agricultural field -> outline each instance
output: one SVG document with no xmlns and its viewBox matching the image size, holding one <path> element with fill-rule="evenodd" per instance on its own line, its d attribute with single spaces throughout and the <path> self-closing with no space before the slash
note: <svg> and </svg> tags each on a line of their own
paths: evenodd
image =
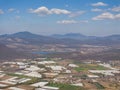
<svg viewBox="0 0 120 90">
<path fill-rule="evenodd" d="M 40 78 L 32 77 L 21 75 L 9 73 L 8 75 L 11 76 L 15 76 L 21 78 L 30 78 L 31 80 L 24 83 L 24 85 L 27 85 L 35 83 L 41 81 L 41 79 Z"/>
<path fill-rule="evenodd" d="M 83 71 L 94 70 L 107 70 L 109 68 L 106 68 L 106 67 L 95 64 L 79 64 L 79 67 L 76 67 L 75 70 L 79 72 L 79 71 Z"/>
<path fill-rule="evenodd" d="M 87 90 L 84 88 L 79 86 L 75 86 L 67 84 L 56 83 L 52 83 L 52 82 L 48 84 L 48 86 L 59 87 L 60 89 L 61 90 Z"/>
</svg>

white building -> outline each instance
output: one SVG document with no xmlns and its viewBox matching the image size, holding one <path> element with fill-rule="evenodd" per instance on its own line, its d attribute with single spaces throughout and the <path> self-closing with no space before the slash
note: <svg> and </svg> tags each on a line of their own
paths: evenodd
<svg viewBox="0 0 120 90">
<path fill-rule="evenodd" d="M 49 64 L 55 64 L 57 62 L 53 61 L 40 61 L 42 62 L 38 62 L 38 64 L 44 64 L 42 65 Z"/>
<path fill-rule="evenodd" d="M 74 64 L 69 64 L 68 66 L 73 68 L 78 67 L 80 67 L 78 65 Z"/>
<path fill-rule="evenodd" d="M 43 86 L 42 89 L 49 90 L 59 90 L 59 88 L 57 87 L 45 86 Z"/>
<path fill-rule="evenodd" d="M 1 88 L 9 86 L 5 84 L 0 84 L 0 86 Z"/>
<path fill-rule="evenodd" d="M 68 74 L 72 73 L 71 70 L 66 70 L 65 73 L 69 73 Z"/>
<path fill-rule="evenodd" d="M 36 66 L 32 65 L 30 67 L 25 69 L 25 70 L 30 71 L 36 71 L 40 70 L 40 68 Z"/>
<path fill-rule="evenodd" d="M 81 86 L 82 88 L 83 84 L 81 83 L 78 83 L 74 84 L 70 84 L 76 86 Z"/>
<path fill-rule="evenodd" d="M 100 65 L 110 69 L 114 69 L 112 70 L 116 69 L 114 68 L 109 64 L 103 63 L 105 64 L 98 64 Z"/>
<path fill-rule="evenodd" d="M 105 75 L 109 75 L 114 76 L 114 73 L 120 73 L 120 71 L 116 70 L 89 70 L 89 72 L 94 73 L 100 73 Z"/>
<path fill-rule="evenodd" d="M 1 81 L 0 82 L 2 82 L 7 84 L 11 84 L 14 85 L 18 83 L 23 83 L 28 81 L 32 79 L 28 78 L 23 78 L 14 77 Z"/>
<path fill-rule="evenodd" d="M 90 78 L 98 78 L 100 76 L 94 75 L 86 75 Z"/>
<path fill-rule="evenodd" d="M 17 87 L 10 87 L 9 90 L 24 90 L 26 89 L 22 89 Z"/>
<path fill-rule="evenodd" d="M 39 87 L 40 87 L 44 86 L 48 84 L 48 82 L 37 82 L 39 83 L 35 83 L 30 86 Z"/>
<path fill-rule="evenodd" d="M 59 73 L 63 70 L 66 70 L 66 68 L 62 66 L 45 66 L 51 69 L 55 72 Z"/>
<path fill-rule="evenodd" d="M 40 73 L 33 71 L 24 75 L 32 77 L 42 78 L 42 75 Z"/>
<path fill-rule="evenodd" d="M 6 74 L 0 73 L 0 78 L 4 77 L 5 75 Z"/>
</svg>

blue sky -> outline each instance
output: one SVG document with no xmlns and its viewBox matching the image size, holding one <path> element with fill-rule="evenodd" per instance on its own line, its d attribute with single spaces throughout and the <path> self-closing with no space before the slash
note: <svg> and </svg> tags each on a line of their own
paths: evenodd
<svg viewBox="0 0 120 90">
<path fill-rule="evenodd" d="M 56 34 L 75 33 L 80 33 L 91 36 L 102 36 L 114 34 L 120 34 L 120 0 L 0 0 L 0 34 L 6 34 L 24 31 L 28 31 L 34 33 L 45 35 Z"/>
</svg>

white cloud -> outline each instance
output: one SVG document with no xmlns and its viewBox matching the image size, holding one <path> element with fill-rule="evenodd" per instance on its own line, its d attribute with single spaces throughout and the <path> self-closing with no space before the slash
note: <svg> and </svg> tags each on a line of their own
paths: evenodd
<svg viewBox="0 0 120 90">
<path fill-rule="evenodd" d="M 16 10 L 14 8 L 10 8 L 9 7 L 8 12 L 12 12 Z"/>
<path fill-rule="evenodd" d="M 56 9 L 58 8 L 48 9 L 47 7 L 41 6 L 43 7 L 40 7 L 36 9 L 29 9 L 29 13 L 33 13 L 37 14 L 41 16 L 52 14 L 70 14 L 71 12 L 67 10 L 63 9 Z"/>
<path fill-rule="evenodd" d="M 106 12 L 104 13 L 103 13 L 97 16 L 92 18 L 92 20 L 99 20 L 112 19 L 112 20 L 115 19 L 120 19 L 120 14 L 117 14 L 115 15 L 111 13 L 107 12 Z"/>
<path fill-rule="evenodd" d="M 72 12 L 68 10 L 64 9 L 60 9 L 56 8 L 48 9 L 47 7 L 43 6 L 41 7 L 40 7 L 36 9 L 29 9 L 29 13 L 33 13 L 39 15 L 40 16 L 44 16 L 54 14 L 58 14 L 56 15 L 63 14 L 68 15 L 70 17 L 76 17 L 81 15 L 85 13 L 85 11 L 80 11 Z"/>
<path fill-rule="evenodd" d="M 95 7 L 100 6 L 105 6 L 109 5 L 102 2 L 98 2 L 96 3 L 90 4 L 93 6 L 97 6 Z"/>
<path fill-rule="evenodd" d="M 106 13 L 102 13 L 102 14 L 97 16 L 91 19 L 95 20 L 99 20 L 110 19 L 114 19 L 114 15 L 108 12 L 104 12 Z"/>
<path fill-rule="evenodd" d="M 29 9 L 29 12 L 32 13 L 39 14 L 40 15 L 44 15 L 51 14 L 51 11 L 47 9 L 49 8 L 44 7 L 40 7 L 34 10 L 35 9 Z"/>
<path fill-rule="evenodd" d="M 20 11 L 14 8 L 9 8 L 8 11 L 9 13 L 13 12 L 16 13 L 20 13 Z"/>
<path fill-rule="evenodd" d="M 77 21 L 73 20 L 63 20 L 61 21 L 57 21 L 58 24 L 72 24 L 79 23 Z"/>
<path fill-rule="evenodd" d="M 83 20 L 79 21 L 73 20 L 64 20 L 60 21 L 57 21 L 58 24 L 70 24 L 83 23 L 88 23 L 88 20 Z"/>
<path fill-rule="evenodd" d="M 1 8 L 0 10 L 0 14 L 4 14 L 4 12 Z"/>
<path fill-rule="evenodd" d="M 120 14 L 118 14 L 116 15 L 115 16 L 116 19 L 120 19 Z"/>
<path fill-rule="evenodd" d="M 92 12 L 100 12 L 104 10 L 96 8 L 95 9 L 91 9 Z"/>
<path fill-rule="evenodd" d="M 85 11 L 76 11 L 78 12 L 74 12 L 69 15 L 69 17 L 76 17 L 81 15 L 85 13 Z"/>
<path fill-rule="evenodd" d="M 67 10 L 62 9 L 58 9 L 54 8 L 55 9 L 51 9 L 51 12 L 54 14 L 70 14 L 71 12 Z"/>
<path fill-rule="evenodd" d="M 22 16 L 15 16 L 15 19 L 19 20 L 21 17 Z"/>
<path fill-rule="evenodd" d="M 117 12 L 120 12 L 120 6 L 116 7 L 115 7 L 110 10 Z"/>
</svg>

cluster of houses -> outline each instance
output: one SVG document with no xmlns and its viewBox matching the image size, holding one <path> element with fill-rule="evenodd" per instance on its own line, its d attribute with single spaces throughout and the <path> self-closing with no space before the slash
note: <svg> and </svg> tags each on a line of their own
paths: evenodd
<svg viewBox="0 0 120 90">
<path fill-rule="evenodd" d="M 60 64 L 55 61 L 50 60 L 49 62 L 47 59 L 47 61 L 39 59 L 39 60 L 32 61 L 28 62 L 23 61 L 7 62 L 3 62 L 1 68 L 5 68 L 8 64 L 10 67 L 11 68 L 17 68 L 17 70 L 13 72 L 12 73 L 14 75 L 8 75 L 12 72 L 1 71 L 0 72 L 0 86 L 1 90 L 5 90 L 3 89 L 6 88 L 9 90 L 33 90 L 33 89 L 37 90 L 59 90 L 59 87 L 52 87 L 48 85 L 49 83 L 49 81 L 51 81 L 55 83 L 68 83 L 72 85 L 77 86 L 83 87 L 85 85 L 82 82 L 81 78 L 72 77 L 76 74 L 79 74 L 77 73 L 73 73 L 73 68 L 78 68 L 79 66 L 75 64 L 71 63 L 70 63 L 66 66 L 61 66 Z M 114 76 L 115 73 L 119 74 L 120 72 L 119 70 L 111 67 L 110 65 L 106 64 L 102 64 L 100 63 L 99 65 L 109 68 L 111 69 L 109 70 L 88 70 L 89 74 L 87 74 L 87 78 L 94 79 L 99 77 L 100 76 L 94 74 L 98 73 L 103 74 L 107 76 L 107 75 Z M 33 82 L 26 86 L 28 88 L 34 88 L 32 89 L 27 89 L 19 86 L 20 85 L 24 83 L 32 81 L 33 78 L 37 78 L 38 80 L 37 82 Z M 19 77 L 20 76 L 22 77 Z"/>
<path fill-rule="evenodd" d="M 4 71 L 0 71 L 0 78 L 4 77 L 3 78 L 4 79 L 0 80 L 0 88 L 5 88 L 5 87 L 10 90 L 27 90 L 19 87 L 13 87 L 11 86 L 27 82 L 31 80 L 31 78 L 29 78 L 29 77 L 41 79 L 45 78 L 45 79 L 49 80 L 49 78 L 54 80 L 53 78 L 57 77 L 60 73 L 64 73 L 69 74 L 71 73 L 71 70 L 69 70 L 65 67 L 63 66 L 57 65 L 55 61 L 31 61 L 31 63 L 29 62 L 30 63 L 23 62 L 19 62 L 15 61 L 17 62 L 3 62 L 2 66 L 5 68 L 5 67 L 10 66 L 11 69 L 11 67 L 14 68 L 18 68 L 18 70 L 11 74 L 16 75 L 16 76 L 14 76 L 9 77 L 9 75 L 7 78 L 3 76 L 5 76 L 6 75 Z M 46 85 L 50 82 L 43 82 L 39 81 L 41 82 L 34 83 L 29 86 L 35 87 L 36 90 L 59 90 L 59 87 L 51 87 Z M 77 65 L 72 64 L 68 65 L 71 67 L 75 67 Z M 19 78 L 19 76 L 26 76 L 22 78 Z M 45 67 L 40 67 L 38 66 L 42 66 L 41 65 Z M 17 74 L 18 76 L 17 78 Z"/>
</svg>

